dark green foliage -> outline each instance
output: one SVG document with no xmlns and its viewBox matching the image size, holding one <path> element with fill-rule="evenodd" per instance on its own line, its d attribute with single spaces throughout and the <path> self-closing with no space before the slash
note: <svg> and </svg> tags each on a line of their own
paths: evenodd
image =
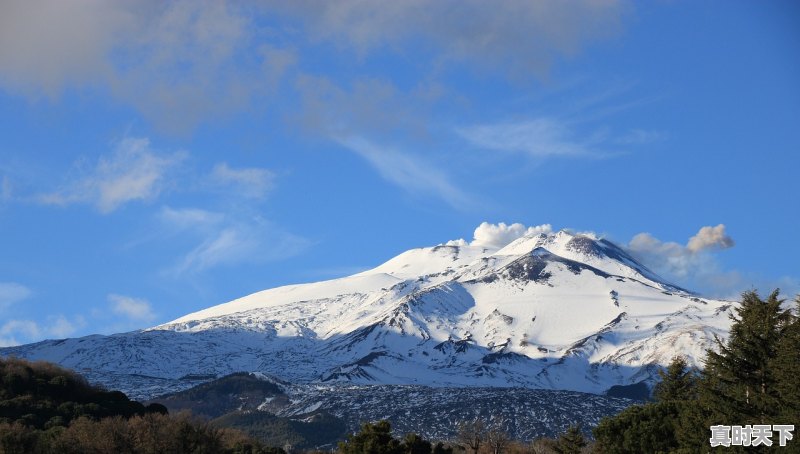
<svg viewBox="0 0 800 454">
<path fill-rule="evenodd" d="M 672 452 L 680 447 L 682 427 L 681 415 L 686 412 L 690 402 L 697 398 L 697 377 L 687 364 L 685 358 L 676 356 L 666 370 L 660 373 L 662 380 L 654 389 L 655 402 L 630 407 L 614 417 L 605 419 L 593 430 L 597 441 L 597 450 L 604 453 L 643 453 Z"/>
<path fill-rule="evenodd" d="M 67 427 L 57 426 L 44 431 L 35 429 L 20 423 L 0 423 L 0 453 L 57 453 L 62 454 L 97 453 L 134 453 L 149 454 L 172 453 L 271 454 L 283 454 L 282 450 L 274 448 L 265 448 L 258 442 L 237 431 L 229 429 L 220 429 L 186 415 L 170 416 L 157 413 L 127 418 L 116 416 L 95 420 L 85 417 L 80 417 L 72 421 Z"/>
<path fill-rule="evenodd" d="M 432 450 L 432 454 L 453 454 L 453 447 L 451 446 L 446 446 L 442 443 L 437 441 L 436 445 L 434 445 Z"/>
<path fill-rule="evenodd" d="M 415 433 L 407 434 L 403 441 L 403 452 L 407 454 L 431 454 L 432 448 L 432 444 L 428 441 L 422 438 Z"/>
<path fill-rule="evenodd" d="M 800 422 L 800 295 L 796 300 L 797 305 L 796 314 L 792 315 L 781 338 L 777 343 L 775 356 L 770 363 L 776 382 L 776 389 L 781 405 L 780 412 L 780 421 Z"/>
<path fill-rule="evenodd" d="M 656 401 L 663 402 L 672 402 L 692 399 L 696 397 L 696 375 L 688 366 L 685 357 L 677 356 L 671 363 L 665 371 L 660 371 L 661 380 L 654 389 L 653 396 Z"/>
<path fill-rule="evenodd" d="M 81 376 L 53 364 L 12 359 L 0 359 L 0 454 L 11 453 L 134 453 L 151 454 L 169 452 L 182 453 L 281 454 L 281 450 L 265 448 L 258 442 L 233 429 L 221 429 L 186 415 L 169 416 L 164 405 L 152 404 L 145 407 L 139 402 L 130 401 L 125 394 L 118 391 L 106 391 L 89 385 Z"/>
<path fill-rule="evenodd" d="M 585 437 L 583 435 L 580 427 L 573 425 L 568 428 L 559 438 L 557 443 L 554 447 L 555 451 L 560 454 L 580 454 L 582 450 L 587 444 Z M 644 453 L 648 451 L 640 451 Z"/>
<path fill-rule="evenodd" d="M 278 396 L 283 394 L 282 390 L 275 384 L 258 378 L 250 373 L 239 372 L 179 392 L 158 397 L 149 402 L 158 402 L 173 412 L 190 410 L 193 414 L 211 419 L 216 418 L 237 410 L 254 410 L 268 397 Z"/>
<path fill-rule="evenodd" d="M 213 426 L 234 428 L 244 432 L 268 445 L 279 446 L 290 445 L 296 449 L 311 449 L 335 446 L 337 441 L 345 437 L 347 432 L 345 423 L 339 418 L 324 412 L 319 412 L 304 416 L 302 420 L 276 416 L 266 412 L 256 411 L 249 412 L 233 412 L 212 421 Z"/>
<path fill-rule="evenodd" d="M 769 424 L 774 421 L 781 406 L 775 374 L 769 364 L 777 357 L 778 343 L 787 327 L 791 317 L 790 311 L 781 309 L 782 300 L 778 299 L 777 289 L 764 301 L 754 292 L 744 292 L 741 306 L 737 307 L 727 344 L 718 341 L 718 352 L 712 350 L 708 352 L 701 391 L 706 394 L 710 421 L 714 424 L 730 424 L 734 420 L 739 424 Z"/>
<path fill-rule="evenodd" d="M 118 391 L 106 391 L 88 384 L 84 378 L 73 372 L 50 363 L 26 361 L 12 358 L 0 359 L 0 421 L 16 422 L 39 429 L 46 429 L 57 426 L 66 426 L 74 419 L 83 416 L 95 419 L 111 416 L 121 416 L 127 418 L 137 415 L 143 415 L 149 411 L 141 403 L 129 400 L 125 394 Z"/>
<path fill-rule="evenodd" d="M 678 441 L 675 435 L 676 421 L 678 417 L 678 404 L 669 402 L 631 406 L 615 417 L 603 419 L 594 430 L 598 452 L 610 454 L 630 454 L 668 452 L 678 447 Z"/>
<path fill-rule="evenodd" d="M 363 423 L 359 433 L 349 435 L 345 441 L 339 443 L 338 452 L 345 454 L 401 454 L 405 452 L 400 441 L 394 438 L 391 433 L 391 426 L 389 422 L 385 420 L 374 423 Z"/>
<path fill-rule="evenodd" d="M 402 442 L 391 435 L 391 424 L 387 421 L 380 421 L 375 423 L 364 423 L 358 433 L 349 435 L 345 441 L 339 443 L 338 452 L 344 454 L 452 454 L 454 448 L 438 443 L 434 446 L 428 441 L 413 433 L 406 435 Z"/>
<path fill-rule="evenodd" d="M 156 413 L 160 414 L 165 415 L 169 413 L 167 408 L 163 405 L 158 403 L 149 403 L 145 408 L 146 412 L 151 413 Z"/>
<path fill-rule="evenodd" d="M 662 382 L 657 385 L 654 393 L 655 403 L 631 407 L 614 417 L 603 419 L 594 432 L 597 442 L 596 450 L 603 453 L 676 452 L 686 453 L 703 452 L 709 449 L 710 425 L 796 424 L 800 419 L 800 322 L 797 315 L 781 308 L 783 301 L 779 299 L 777 289 L 764 301 L 754 292 L 744 292 L 741 305 L 736 311 L 727 343 L 718 341 L 718 351 L 708 351 L 705 369 L 698 374 L 691 372 L 682 358 L 677 358 L 662 374 Z M 800 451 L 797 441 L 791 441 L 785 452 Z"/>
<path fill-rule="evenodd" d="M 251 373 L 243 372 L 236 372 L 216 380 L 198 385 L 187 390 L 176 393 L 173 395 L 180 395 L 188 399 L 205 399 L 215 395 L 243 394 L 254 391 L 259 391 L 265 394 L 278 394 L 282 392 L 279 386 L 273 383 L 258 378 Z"/>
</svg>

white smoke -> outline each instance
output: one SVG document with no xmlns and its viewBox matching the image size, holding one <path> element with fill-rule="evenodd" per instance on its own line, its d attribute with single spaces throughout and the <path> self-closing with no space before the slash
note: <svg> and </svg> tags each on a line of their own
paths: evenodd
<svg viewBox="0 0 800 454">
<path fill-rule="evenodd" d="M 715 249 L 724 249 L 732 247 L 734 243 L 733 239 L 726 234 L 724 225 L 720 224 L 715 227 L 705 226 L 700 229 L 697 234 L 691 237 L 685 246 L 675 242 L 663 242 L 648 233 L 637 234 L 628 244 L 628 249 L 657 271 L 669 277 L 682 279 L 688 276 L 706 272 L 710 270 L 716 270 L 717 265 L 711 256 L 705 252 Z"/>
<path fill-rule="evenodd" d="M 690 238 L 687 244 L 687 249 L 693 252 L 697 252 L 702 250 L 715 248 L 722 249 L 726 249 L 734 246 L 734 242 L 732 238 L 725 233 L 725 227 L 722 223 L 715 227 L 707 226 L 702 227 L 696 235 Z"/>
<path fill-rule="evenodd" d="M 492 224 L 487 222 L 483 222 L 474 230 L 473 239 L 470 243 L 463 239 L 447 241 L 446 245 L 459 246 L 464 246 L 468 245 L 482 247 L 492 249 L 499 249 L 509 244 L 517 239 L 527 235 L 534 235 L 542 233 L 552 233 L 552 225 L 546 224 L 528 227 L 520 223 L 506 224 L 502 222 L 497 224 Z"/>
</svg>

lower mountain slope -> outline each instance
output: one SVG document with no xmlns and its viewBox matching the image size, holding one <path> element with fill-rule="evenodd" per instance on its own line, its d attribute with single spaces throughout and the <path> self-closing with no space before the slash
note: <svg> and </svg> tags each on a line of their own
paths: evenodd
<svg viewBox="0 0 800 454">
<path fill-rule="evenodd" d="M 162 404 L 172 413 L 187 410 L 204 415 L 217 425 L 239 429 L 269 445 L 280 446 L 288 444 L 301 449 L 330 448 L 350 433 L 357 432 L 361 424 L 367 421 L 388 420 L 399 438 L 408 433 L 416 433 L 427 439 L 445 441 L 456 439 L 459 424 L 479 420 L 496 429 L 502 429 L 511 439 L 527 442 L 543 437 L 554 437 L 571 425 L 578 423 L 587 428 L 596 426 L 601 418 L 616 414 L 635 402 L 631 400 L 568 391 L 536 390 L 522 388 L 472 387 L 447 388 L 421 386 L 288 384 L 260 374 L 236 373 L 186 390 L 154 398 L 152 402 Z"/>
</svg>

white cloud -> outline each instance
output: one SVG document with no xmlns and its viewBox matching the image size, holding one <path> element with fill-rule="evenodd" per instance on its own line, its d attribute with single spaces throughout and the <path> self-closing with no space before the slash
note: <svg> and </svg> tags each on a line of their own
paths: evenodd
<svg viewBox="0 0 800 454">
<path fill-rule="evenodd" d="M 211 176 L 212 180 L 221 185 L 232 186 L 236 189 L 237 194 L 250 198 L 263 198 L 274 186 L 275 175 L 271 170 L 260 168 L 248 168 L 234 169 L 229 167 L 227 163 L 219 163 L 213 168 Z"/>
<path fill-rule="evenodd" d="M 109 294 L 107 298 L 113 312 L 134 321 L 149 322 L 157 318 L 150 304 L 147 300 L 118 294 Z"/>
<path fill-rule="evenodd" d="M 272 46 L 263 37 L 271 35 L 257 25 L 251 7 L 233 2 L 182 0 L 169 2 L 80 0 L 67 2 L 56 0 L 12 0 L 3 3 L 0 19 L 0 87 L 37 97 L 43 94 L 55 99 L 67 87 L 98 87 L 137 108 L 160 125 L 178 131 L 189 130 L 206 118 L 239 110 L 249 106 L 254 98 L 272 90 L 286 69 L 294 63 L 295 57 L 291 51 Z"/>
<path fill-rule="evenodd" d="M 80 316 L 71 321 L 66 317 L 62 315 L 58 315 L 50 320 L 46 330 L 49 336 L 53 336 L 59 338 L 64 338 L 74 334 L 77 330 L 82 328 L 86 323 L 84 318 Z"/>
<path fill-rule="evenodd" d="M 201 209 L 191 208 L 174 209 L 165 205 L 159 212 L 158 217 L 160 221 L 175 231 L 193 230 L 205 230 L 218 225 L 225 220 L 225 216 L 221 213 Z"/>
<path fill-rule="evenodd" d="M 722 223 L 715 227 L 707 226 L 701 228 L 696 235 L 690 238 L 686 246 L 673 242 L 663 242 L 648 233 L 637 234 L 628 244 L 628 249 L 643 260 L 643 262 L 658 272 L 670 277 L 683 279 L 690 275 L 718 273 L 718 267 L 712 256 L 705 252 L 714 249 L 722 249 L 732 247 L 734 243 L 733 239 L 725 234 L 725 227 Z"/>
<path fill-rule="evenodd" d="M 201 272 L 219 266 L 229 266 L 244 263 L 259 263 L 287 258 L 295 255 L 306 249 L 311 244 L 307 239 L 285 231 L 258 216 L 239 216 L 235 218 L 228 217 L 218 225 L 208 229 L 198 229 L 203 241 L 182 257 L 171 269 L 167 270 L 167 275 L 178 276 L 185 274 Z"/>
<path fill-rule="evenodd" d="M 12 282 L 0 282 L 0 311 L 12 305 L 28 298 L 32 295 L 32 291 L 27 286 Z"/>
<path fill-rule="evenodd" d="M 108 72 L 109 68 L 105 56 L 112 46 L 114 29 L 123 30 L 130 26 L 132 17 L 119 9 L 113 3 L 100 0 L 88 0 L 71 2 L 11 0 L 3 3 L 0 19 L 0 80 L 6 87 L 56 96 L 64 85 L 72 83 L 82 84 Z"/>
<path fill-rule="evenodd" d="M 721 249 L 726 249 L 734 246 L 734 242 L 732 238 L 725 233 L 725 227 L 722 223 L 715 227 L 709 226 L 702 227 L 696 235 L 690 238 L 686 248 L 693 252 L 698 252 L 703 250 L 716 248 Z"/>
<path fill-rule="evenodd" d="M 491 224 L 487 222 L 482 222 L 475 230 L 473 235 L 474 239 L 470 244 L 474 246 L 480 246 L 490 248 L 501 248 L 517 239 L 527 235 L 534 235 L 542 233 L 549 233 L 553 230 L 550 224 L 527 227 L 519 223 L 515 223 L 508 225 L 502 222 L 498 224 Z"/>
<path fill-rule="evenodd" d="M 647 265 L 666 277 L 683 279 L 693 272 L 701 268 L 708 268 L 711 264 L 711 257 L 707 255 L 697 254 L 685 246 L 674 242 L 663 242 L 648 233 L 640 233 L 633 237 L 627 248 L 638 257 Z"/>
<path fill-rule="evenodd" d="M 506 224 L 502 222 L 495 224 L 483 222 L 474 230 L 472 241 L 468 243 L 466 240 L 462 239 L 447 241 L 446 245 L 462 246 L 468 245 L 488 248 L 491 249 L 500 249 L 514 241 L 524 236 L 537 235 L 543 233 L 547 234 L 552 232 L 552 226 L 549 224 L 544 224 L 528 227 L 520 223 Z"/>
<path fill-rule="evenodd" d="M 41 330 L 36 322 L 29 320 L 9 320 L 0 327 L 0 336 L 7 336 L 11 334 L 20 334 L 28 338 L 36 338 L 40 336 Z"/>
<path fill-rule="evenodd" d="M 121 141 L 110 155 L 100 157 L 96 166 L 82 176 L 70 182 L 61 190 L 39 196 L 38 200 L 44 204 L 66 205 L 76 203 L 91 203 L 102 213 L 110 213 L 126 203 L 137 200 L 150 200 L 155 198 L 164 190 L 167 173 L 186 158 L 186 153 L 160 154 L 152 150 L 148 138 L 126 138 Z"/>
<path fill-rule="evenodd" d="M 449 176 L 420 157 L 411 155 L 391 148 L 377 145 L 360 137 L 351 137 L 337 141 L 343 146 L 356 153 L 368 161 L 378 172 L 385 179 L 412 193 L 421 194 L 431 194 L 443 200 L 454 207 L 461 208 L 474 204 L 474 200 L 449 180 Z"/>
<path fill-rule="evenodd" d="M 566 122 L 551 118 L 536 118 L 530 120 L 515 122 L 478 125 L 456 129 L 458 134 L 476 147 L 499 151 L 523 153 L 533 157 L 542 158 L 559 156 L 564 157 L 601 157 L 606 156 L 610 153 L 599 148 L 606 140 L 603 134 L 595 134 L 582 139 L 577 138 L 575 133 Z"/>
<path fill-rule="evenodd" d="M 235 262 L 242 259 L 247 256 L 248 252 L 254 249 L 255 245 L 253 239 L 242 234 L 239 230 L 232 228 L 228 228 L 220 232 L 213 237 L 205 241 L 186 255 L 176 270 L 180 273 L 193 269 L 199 271 L 221 264 Z"/>
<path fill-rule="evenodd" d="M 735 246 L 733 239 L 726 234 L 724 224 L 702 227 L 685 245 L 674 242 L 664 242 L 647 233 L 641 233 L 634 236 L 627 246 L 628 250 L 645 264 L 659 274 L 681 285 L 724 298 L 738 298 L 741 292 L 756 285 L 771 285 L 775 283 L 752 275 L 746 276 L 736 271 L 723 270 L 713 252 Z"/>
<path fill-rule="evenodd" d="M 20 343 L 16 338 L 12 337 L 0 337 L 0 348 L 4 347 L 8 347 L 20 345 Z"/>
<path fill-rule="evenodd" d="M 301 57 L 296 49 L 309 50 L 307 58 L 316 58 L 318 51 L 351 51 L 364 58 L 368 53 L 394 53 L 404 59 L 411 52 L 425 56 L 425 72 L 439 73 L 448 65 L 465 63 L 479 72 L 492 72 L 525 82 L 533 74 L 545 79 L 554 60 L 575 55 L 584 47 L 618 34 L 627 8 L 624 0 L 573 0 L 558 2 L 514 0 L 497 3 L 480 0 L 407 0 L 396 2 L 373 0 L 239 2 L 204 0 L 157 1 L 49 0 L 7 0 L 0 11 L 0 88 L 36 98 L 43 95 L 55 99 L 67 89 L 84 89 L 105 93 L 135 108 L 161 127 L 177 132 L 187 132 L 206 120 L 263 105 Z M 353 55 L 338 56 L 355 61 Z"/>
<path fill-rule="evenodd" d="M 625 8 L 622 1 L 575 0 L 559 2 L 513 0 L 499 3 L 480 0 L 409 0 L 390 2 L 375 0 L 342 0 L 334 2 L 319 2 L 311 0 L 301 0 L 290 2 L 274 2 L 278 8 L 304 20 L 308 34 L 321 41 L 331 41 L 354 50 L 361 56 L 373 51 L 391 51 L 408 44 L 433 52 L 437 60 L 467 62 L 482 71 L 501 71 L 513 77 L 527 77 L 532 72 L 544 78 L 553 59 L 557 56 L 576 54 L 584 44 L 612 36 L 619 31 Z"/>
<path fill-rule="evenodd" d="M 246 263 L 260 263 L 284 259 L 299 254 L 312 243 L 305 238 L 286 231 L 273 223 L 263 218 L 245 205 L 240 205 L 235 209 L 223 212 L 191 208 L 174 209 L 166 206 L 161 209 L 156 218 L 165 226 L 157 237 L 168 238 L 172 241 L 179 238 L 181 244 L 194 244 L 189 251 L 181 255 L 175 263 L 161 272 L 164 276 L 175 277 L 202 272 L 220 266 L 230 266 Z"/>
<path fill-rule="evenodd" d="M 427 133 L 429 122 L 420 116 L 420 112 L 429 102 L 428 95 L 418 90 L 400 90 L 391 81 L 372 78 L 360 78 L 341 86 L 325 76 L 318 77 L 307 75 L 300 75 L 295 86 L 301 96 L 302 108 L 300 121 L 303 127 L 311 132 L 323 135 L 334 140 L 339 140 L 350 137 L 360 137 L 368 133 L 372 136 L 404 135 L 423 135 Z"/>
<path fill-rule="evenodd" d="M 43 325 L 32 320 L 24 320 L 16 319 L 10 320 L 0 325 L 0 347 L 18 345 L 21 343 L 38 341 L 44 338 L 63 338 L 73 334 L 86 325 L 84 317 L 75 317 L 72 321 L 62 315 L 48 316 L 46 323 Z"/>
<path fill-rule="evenodd" d="M 403 143 L 404 138 L 425 136 L 428 125 L 413 111 L 423 102 L 417 103 L 418 95 L 408 92 L 402 93 L 391 83 L 370 79 L 359 80 L 346 90 L 336 85 L 326 78 L 305 76 L 296 85 L 302 96 L 302 114 L 300 120 L 304 128 L 335 142 L 364 159 L 386 180 L 417 196 L 434 196 L 455 207 L 462 208 L 475 204 L 475 199 L 458 187 L 447 172 L 425 157 L 410 153 L 398 147 L 385 145 L 389 143 Z M 429 150 L 428 155 L 434 155 L 436 150 Z"/>
</svg>

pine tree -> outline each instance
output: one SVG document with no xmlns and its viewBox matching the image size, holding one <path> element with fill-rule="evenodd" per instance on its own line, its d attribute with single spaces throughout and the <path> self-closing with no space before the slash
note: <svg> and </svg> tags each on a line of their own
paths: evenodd
<svg viewBox="0 0 800 454">
<path fill-rule="evenodd" d="M 681 356 L 676 356 L 665 370 L 659 371 L 661 381 L 655 386 L 653 396 L 657 402 L 672 402 L 692 399 L 696 393 L 696 377 L 694 372 L 688 366 L 686 359 Z"/>
<path fill-rule="evenodd" d="M 688 406 L 693 405 L 697 392 L 697 379 L 694 371 L 688 367 L 685 358 L 679 356 L 674 358 L 667 368 L 659 373 L 662 381 L 657 384 L 654 390 L 655 402 L 630 407 L 613 418 L 605 418 L 594 431 L 597 442 L 597 450 L 604 453 L 616 453 L 671 452 L 679 447 L 678 428 L 681 413 L 687 410 Z"/>
<path fill-rule="evenodd" d="M 555 447 L 555 451 L 560 454 L 580 454 L 582 450 L 587 444 L 586 440 L 581 431 L 580 426 L 572 425 L 560 436 L 557 444 Z"/>
<path fill-rule="evenodd" d="M 605 454 L 633 454 L 667 452 L 671 452 L 679 446 L 676 436 L 675 424 L 679 413 L 679 402 L 670 401 L 630 406 L 614 417 L 604 418 L 594 430 L 596 441 L 595 451 Z"/>
<path fill-rule="evenodd" d="M 407 454 L 431 454 L 432 446 L 430 442 L 422 438 L 414 433 L 410 433 L 405 436 L 403 443 L 403 451 Z"/>
<path fill-rule="evenodd" d="M 677 357 L 662 374 L 662 382 L 657 385 L 654 394 L 656 401 L 642 406 L 632 406 L 615 417 L 603 419 L 594 432 L 598 451 L 605 453 L 671 452 L 682 453 L 704 452 L 708 450 L 709 426 L 714 425 L 792 424 L 800 419 L 800 299 L 798 296 L 798 315 L 793 315 L 790 310 L 783 309 L 777 289 L 764 301 L 754 292 L 744 292 L 741 305 L 732 317 L 732 325 L 727 343 L 717 340 L 718 351 L 708 350 L 705 368 L 697 376 L 687 368 L 685 360 Z"/>
<path fill-rule="evenodd" d="M 384 420 L 373 424 L 367 423 L 363 423 L 359 433 L 348 436 L 346 442 L 340 442 L 338 448 L 339 452 L 345 454 L 403 454 L 403 448 L 399 440 L 395 439 L 391 434 L 391 426 L 389 422 Z"/>
<path fill-rule="evenodd" d="M 796 300 L 796 311 L 787 325 L 782 337 L 778 342 L 776 349 L 776 354 L 770 365 L 774 373 L 780 408 L 780 420 L 789 423 L 800 422 L 800 294 Z"/>
<path fill-rule="evenodd" d="M 731 317 L 733 322 L 727 344 L 717 340 L 719 352 L 709 350 L 701 388 L 701 393 L 711 415 L 710 424 L 771 424 L 777 415 L 780 399 L 774 374 L 770 364 L 777 355 L 778 345 L 791 320 L 791 311 L 780 308 L 784 300 L 778 299 L 779 290 L 775 290 L 764 302 L 755 291 L 744 292 L 741 305 Z"/>
<path fill-rule="evenodd" d="M 782 419 L 779 415 L 785 410 L 787 397 L 782 397 L 784 384 L 776 364 L 783 355 L 780 351 L 787 342 L 793 319 L 791 312 L 782 308 L 783 300 L 778 299 L 779 291 L 775 289 L 766 300 L 762 300 L 755 291 L 745 292 L 742 297 L 742 304 L 731 317 L 733 321 L 727 343 L 717 341 L 718 351 L 708 350 L 705 368 L 701 373 L 696 400 L 682 406 L 677 427 L 677 436 L 682 452 L 700 452 L 708 449 L 709 426 L 716 425 L 779 424 Z M 787 374 L 796 364 L 786 364 Z M 788 400 L 796 400 L 795 396 Z"/>
</svg>

